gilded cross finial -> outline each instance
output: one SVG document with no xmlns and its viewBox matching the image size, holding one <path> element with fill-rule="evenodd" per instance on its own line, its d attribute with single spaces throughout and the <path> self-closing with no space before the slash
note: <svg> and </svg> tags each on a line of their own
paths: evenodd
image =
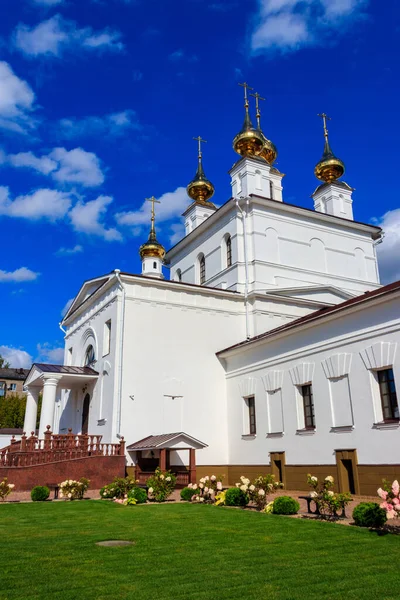
<svg viewBox="0 0 400 600">
<path fill-rule="evenodd" d="M 244 95 L 245 103 L 245 107 L 248 107 L 248 100 L 247 91 L 249 90 L 254 91 L 246 82 L 242 83 L 239 83 L 238 85 L 244 88 Z"/>
<path fill-rule="evenodd" d="M 256 92 L 253 94 L 249 94 L 256 99 L 256 115 L 258 127 L 260 128 L 260 122 L 261 114 L 259 106 L 259 102 L 260 100 L 265 101 L 265 98 L 261 97 L 261 95 Z"/>
<path fill-rule="evenodd" d="M 154 222 L 155 224 L 155 203 L 161 203 L 161 202 L 157 200 L 153 195 L 152 197 L 144 199 L 147 201 L 151 202 L 152 205 L 151 210 L 151 232 L 154 233 L 155 231 Z"/>
<path fill-rule="evenodd" d="M 200 159 L 202 156 L 201 144 L 203 143 L 207 143 L 208 142 L 200 137 L 202 136 L 197 136 L 199 137 L 195 137 L 192 139 L 198 142 L 198 158 Z"/>
<path fill-rule="evenodd" d="M 327 115 L 325 113 L 322 113 L 317 115 L 317 116 L 321 117 L 323 121 L 324 132 L 324 136 L 327 141 L 328 139 L 328 133 L 327 124 L 327 120 L 331 120 L 331 118 Z"/>
</svg>

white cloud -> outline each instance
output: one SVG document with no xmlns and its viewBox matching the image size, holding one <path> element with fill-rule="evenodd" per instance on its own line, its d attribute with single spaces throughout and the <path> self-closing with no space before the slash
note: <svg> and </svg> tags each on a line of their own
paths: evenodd
<svg viewBox="0 0 400 600">
<path fill-rule="evenodd" d="M 185 235 L 185 227 L 182 221 L 178 223 L 174 223 L 170 226 L 171 232 L 170 238 L 169 239 L 170 243 L 172 246 L 179 242 Z"/>
<path fill-rule="evenodd" d="M 19 349 L 3 345 L 0 345 L 0 354 L 6 361 L 10 363 L 11 367 L 16 368 L 30 368 L 32 361 L 32 357 L 26 351 Z"/>
<path fill-rule="evenodd" d="M 56 15 L 44 21 L 33 27 L 30 27 L 24 24 L 19 24 L 16 29 L 14 35 L 14 43 L 15 47 L 29 57 L 45 56 L 60 57 L 64 51 L 84 49 L 88 50 L 119 51 L 123 50 L 123 45 L 120 40 L 121 34 L 117 31 L 107 29 L 100 31 L 93 31 L 91 27 L 83 28 L 79 28 L 75 22 L 66 20 L 60 15 Z"/>
<path fill-rule="evenodd" d="M 109 196 L 100 196 L 96 199 L 85 203 L 79 202 L 73 207 L 69 214 L 71 221 L 73 227 L 76 231 L 101 237 L 107 241 L 121 241 L 122 237 L 119 231 L 114 228 L 106 228 L 103 222 L 104 215 L 106 214 L 109 205 L 114 199 Z"/>
<path fill-rule="evenodd" d="M 257 16 L 251 38 L 251 50 L 256 53 L 278 50 L 285 52 L 293 51 L 301 47 L 320 44 L 326 35 L 333 32 L 340 33 L 344 30 L 346 22 L 359 18 L 363 15 L 363 11 L 369 0 L 259 0 L 259 12 Z"/>
<path fill-rule="evenodd" d="M 25 133 L 29 130 L 34 128 L 36 123 L 31 114 L 34 109 L 35 94 L 27 82 L 19 78 L 13 71 L 9 64 L 0 60 L 0 128 L 7 129 L 19 133 Z"/>
<path fill-rule="evenodd" d="M 13 282 L 32 281 L 36 280 L 40 274 L 29 269 L 25 267 L 20 267 L 12 272 L 8 272 L 0 269 L 0 282 Z"/>
<path fill-rule="evenodd" d="M 65 216 L 70 208 L 72 201 L 70 194 L 56 190 L 46 189 L 39 189 L 28 194 L 19 196 L 12 201 L 9 197 L 9 193 L 8 188 L 0 187 L 0 215 L 30 219 L 32 220 L 47 219 L 50 221 L 55 221 Z"/>
<path fill-rule="evenodd" d="M 61 312 L 61 316 L 64 317 L 67 313 L 73 302 L 75 298 L 70 298 L 66 303 Z"/>
<path fill-rule="evenodd" d="M 47 343 L 42 344 L 38 343 L 37 348 L 38 355 L 35 359 L 35 362 L 47 362 L 51 364 L 63 364 L 64 360 L 64 347 L 52 347 Z"/>
<path fill-rule="evenodd" d="M 83 247 L 78 244 L 71 248 L 62 247 L 58 249 L 55 253 L 57 256 L 69 256 L 83 252 Z"/>
<path fill-rule="evenodd" d="M 385 213 L 377 223 L 384 230 L 384 238 L 382 243 L 377 246 L 377 252 L 382 283 L 388 283 L 393 281 L 400 280 L 400 264 L 399 260 L 400 252 L 400 208 Z"/>
<path fill-rule="evenodd" d="M 59 121 L 57 134 L 62 138 L 67 139 L 83 136 L 89 136 L 93 135 L 98 136 L 103 135 L 117 137 L 123 135 L 129 131 L 142 129 L 134 110 L 126 110 L 102 116 L 89 116 L 81 119 L 73 118 L 66 118 Z"/>
<path fill-rule="evenodd" d="M 156 204 L 156 223 L 169 221 L 180 217 L 181 213 L 188 207 L 191 202 L 187 195 L 186 188 L 182 187 L 178 187 L 174 192 L 168 192 L 164 194 L 159 198 L 160 204 Z M 142 230 L 137 226 L 150 225 L 151 203 L 145 200 L 139 210 L 117 213 L 115 217 L 118 224 L 135 228 L 135 232 L 138 233 Z"/>
<path fill-rule="evenodd" d="M 27 152 L 9 155 L 0 154 L 0 164 L 6 164 L 18 168 L 29 168 L 44 175 L 50 175 L 57 183 L 66 184 L 79 184 L 85 187 L 95 187 L 102 184 L 104 180 L 104 175 L 102 171 L 100 161 L 96 154 L 78 148 L 68 151 L 65 148 L 59 147 L 53 149 L 49 154 L 38 157 L 31 152 Z"/>
</svg>

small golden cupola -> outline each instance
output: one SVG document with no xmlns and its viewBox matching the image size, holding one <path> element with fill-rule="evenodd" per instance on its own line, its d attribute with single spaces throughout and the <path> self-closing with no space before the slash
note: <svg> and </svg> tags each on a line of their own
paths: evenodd
<svg viewBox="0 0 400 600">
<path fill-rule="evenodd" d="M 345 171 L 345 165 L 340 159 L 335 156 L 330 146 L 329 141 L 327 125 L 327 120 L 331 119 L 324 113 L 317 115 L 322 118 L 323 122 L 325 143 L 323 155 L 321 159 L 315 167 L 314 171 L 315 175 L 318 179 L 327 183 L 332 183 L 341 177 Z"/>
<path fill-rule="evenodd" d="M 142 262 L 142 274 L 145 275 L 154 277 L 163 278 L 162 267 L 166 251 L 163 245 L 159 243 L 156 237 L 155 226 L 155 211 L 154 204 L 161 203 L 152 196 L 151 198 L 146 198 L 147 201 L 151 202 L 152 206 L 151 211 L 151 227 L 148 239 L 145 243 L 140 246 L 139 252 Z"/>
<path fill-rule="evenodd" d="M 265 159 L 267 163 L 271 165 L 274 163 L 277 157 L 278 153 L 277 149 L 273 142 L 266 137 L 263 132 L 261 128 L 261 113 L 259 103 L 260 100 L 266 100 L 262 97 L 256 92 L 253 94 L 249 94 L 256 99 L 256 109 L 257 129 L 261 135 L 264 141 L 264 145 L 262 150 L 259 156 Z"/>
<path fill-rule="evenodd" d="M 212 183 L 206 178 L 203 167 L 202 160 L 202 151 L 201 144 L 207 142 L 199 136 L 196 138 L 192 138 L 198 142 L 198 164 L 195 176 L 191 182 L 187 185 L 187 195 L 198 204 L 203 206 L 207 206 L 211 208 L 216 208 L 209 200 L 214 194 L 215 189 Z"/>
<path fill-rule="evenodd" d="M 247 156 L 259 156 L 263 150 L 266 138 L 263 136 L 262 132 L 254 128 L 250 118 L 249 109 L 249 105 L 247 91 L 251 89 L 246 82 L 244 84 L 238 84 L 244 88 L 244 96 L 245 102 L 244 106 L 245 110 L 245 117 L 242 129 L 235 137 L 233 141 L 233 149 L 240 155 L 244 157 Z"/>
</svg>

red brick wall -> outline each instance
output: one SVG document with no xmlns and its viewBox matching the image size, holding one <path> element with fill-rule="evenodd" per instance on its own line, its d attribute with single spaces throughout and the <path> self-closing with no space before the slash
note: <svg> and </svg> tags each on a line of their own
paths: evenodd
<svg viewBox="0 0 400 600">
<path fill-rule="evenodd" d="M 5 467 L 0 467 L 0 482 L 4 477 L 8 477 L 8 482 L 15 485 L 15 491 L 30 491 L 34 486 L 59 483 L 67 479 L 73 479 L 78 480 L 82 477 L 90 479 L 90 489 L 99 489 L 104 485 L 111 482 L 115 477 L 125 477 L 125 456 L 120 456 L 102 457 L 96 456 L 64 461 L 26 467 L 9 468 Z"/>
</svg>

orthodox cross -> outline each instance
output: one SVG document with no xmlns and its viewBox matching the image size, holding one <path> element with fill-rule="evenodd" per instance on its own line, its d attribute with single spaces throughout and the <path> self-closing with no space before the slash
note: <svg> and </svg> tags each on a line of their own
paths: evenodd
<svg viewBox="0 0 400 600">
<path fill-rule="evenodd" d="M 318 114 L 317 116 L 321 117 L 323 121 L 324 133 L 325 138 L 328 139 L 328 133 L 327 124 L 327 120 L 331 120 L 331 118 L 324 113 L 320 113 L 322 114 Z"/>
<path fill-rule="evenodd" d="M 244 88 L 244 91 L 245 105 L 248 106 L 248 103 L 247 90 L 255 91 L 246 83 L 248 82 L 243 82 L 245 83 L 239 83 L 238 85 Z"/>
<path fill-rule="evenodd" d="M 147 198 L 144 200 L 151 202 L 152 206 L 151 211 L 151 231 L 155 232 L 154 231 L 155 213 L 155 206 L 154 208 L 155 203 L 159 203 L 160 204 L 161 202 L 157 200 L 153 195 L 151 198 Z"/>
<path fill-rule="evenodd" d="M 259 100 L 265 101 L 265 98 L 261 97 L 262 96 L 258 94 L 258 92 L 253 93 L 255 94 L 249 94 L 253 97 L 255 97 L 256 101 L 256 116 L 257 118 L 258 126 L 260 126 L 260 119 L 261 115 L 259 105 Z"/>
<path fill-rule="evenodd" d="M 202 156 L 201 144 L 203 143 L 207 143 L 208 142 L 200 137 L 202 136 L 197 136 L 199 137 L 195 137 L 192 139 L 198 142 L 198 158 L 201 158 Z"/>
</svg>

